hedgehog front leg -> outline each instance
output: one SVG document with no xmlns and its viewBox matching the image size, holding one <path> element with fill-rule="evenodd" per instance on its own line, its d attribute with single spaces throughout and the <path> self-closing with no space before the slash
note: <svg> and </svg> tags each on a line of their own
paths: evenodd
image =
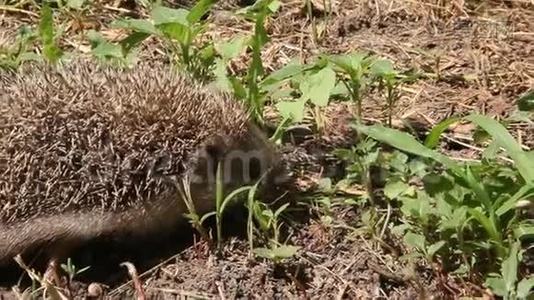
<svg viewBox="0 0 534 300">
<path fill-rule="evenodd" d="M 43 276 L 43 279 L 48 282 L 57 286 L 63 287 L 65 282 L 62 280 L 60 265 L 60 260 L 58 257 L 54 257 L 49 260 L 49 261 L 45 272 Z"/>
<path fill-rule="evenodd" d="M 56 245 L 51 248 L 47 266 L 43 278 L 46 282 L 66 291 L 69 296 L 71 293 L 70 288 L 70 284 L 69 279 L 61 268 L 61 262 L 65 261 L 66 258 L 72 247 L 65 243 L 61 243 Z"/>
</svg>

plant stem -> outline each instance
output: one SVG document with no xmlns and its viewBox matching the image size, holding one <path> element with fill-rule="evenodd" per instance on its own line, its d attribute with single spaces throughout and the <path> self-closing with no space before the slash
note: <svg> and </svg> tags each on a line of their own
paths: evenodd
<svg viewBox="0 0 534 300">
<path fill-rule="evenodd" d="M 222 246 L 222 213 L 221 208 L 224 197 L 223 192 L 223 183 L 222 185 L 223 178 L 223 174 L 221 162 L 219 161 L 217 166 L 216 177 L 217 177 L 216 182 L 216 216 L 217 238 L 217 248 L 220 253 Z"/>
</svg>

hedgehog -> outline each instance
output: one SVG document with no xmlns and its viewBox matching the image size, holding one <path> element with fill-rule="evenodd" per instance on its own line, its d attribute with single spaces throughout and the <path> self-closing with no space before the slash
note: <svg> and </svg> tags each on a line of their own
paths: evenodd
<svg viewBox="0 0 534 300">
<path fill-rule="evenodd" d="M 43 250 L 51 266 L 56 267 L 75 247 L 99 236 L 159 232 L 170 228 L 183 219 L 188 210 L 181 196 L 186 185 L 199 215 L 215 209 L 215 175 L 220 162 L 224 192 L 262 179 L 264 190 L 273 190 L 275 174 L 280 160 L 275 148 L 260 129 L 250 119 L 242 104 L 229 94 L 212 89 L 162 63 L 141 63 L 130 69 L 117 69 L 84 59 L 57 67 L 40 64 L 27 65 L 16 71 L 0 71 L 0 264 L 33 249 Z"/>
</svg>

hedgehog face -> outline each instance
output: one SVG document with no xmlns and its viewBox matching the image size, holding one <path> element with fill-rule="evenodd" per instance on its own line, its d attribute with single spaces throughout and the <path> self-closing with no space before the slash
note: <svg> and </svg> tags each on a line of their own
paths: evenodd
<svg viewBox="0 0 534 300">
<path fill-rule="evenodd" d="M 260 189 L 262 201 L 266 199 L 264 195 L 276 189 L 276 185 L 286 179 L 281 176 L 280 162 L 273 147 L 261 131 L 254 126 L 250 125 L 248 132 L 238 139 L 219 136 L 212 139 L 198 152 L 194 169 L 192 170 L 191 191 L 199 197 L 204 198 L 201 202 L 215 203 L 215 193 L 217 168 L 219 163 L 222 168 L 222 180 L 225 194 L 229 194 L 234 190 L 243 186 L 253 185 L 261 179 Z M 206 209 L 210 206 L 206 204 Z"/>
</svg>

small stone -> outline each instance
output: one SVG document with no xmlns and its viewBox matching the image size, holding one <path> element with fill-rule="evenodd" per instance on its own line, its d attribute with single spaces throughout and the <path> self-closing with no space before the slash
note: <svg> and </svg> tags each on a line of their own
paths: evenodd
<svg viewBox="0 0 534 300">
<path fill-rule="evenodd" d="M 103 289 L 101 285 L 93 282 L 88 286 L 87 291 L 89 297 L 93 297 L 97 298 L 101 297 L 103 293 Z"/>
</svg>

